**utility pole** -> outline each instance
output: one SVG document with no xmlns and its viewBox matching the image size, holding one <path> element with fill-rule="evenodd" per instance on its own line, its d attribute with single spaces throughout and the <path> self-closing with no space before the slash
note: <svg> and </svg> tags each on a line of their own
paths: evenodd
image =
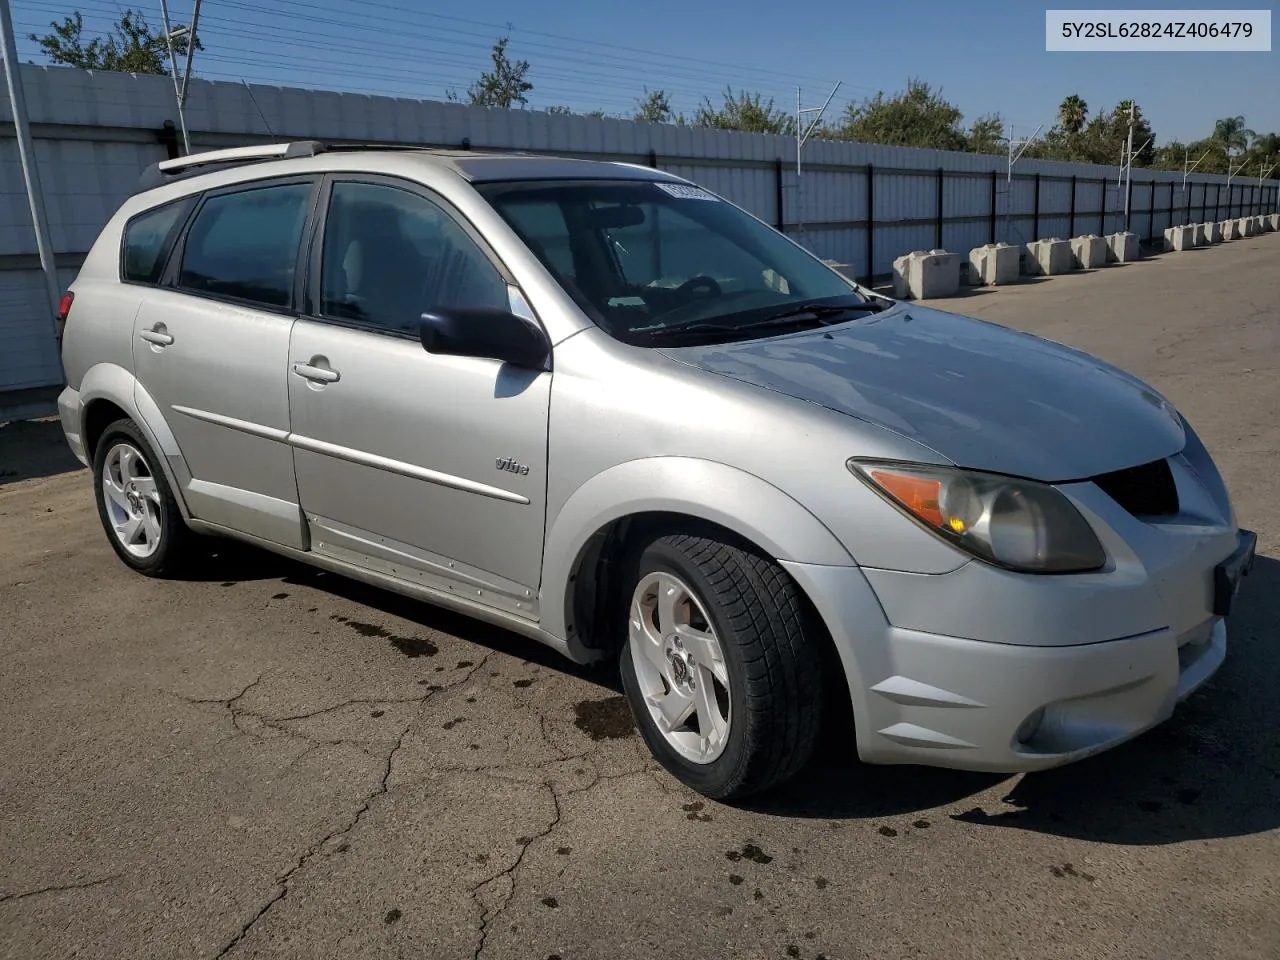
<svg viewBox="0 0 1280 960">
<path fill-rule="evenodd" d="M 1231 182 L 1234 177 L 1241 172 L 1246 164 L 1246 158 L 1242 155 L 1240 164 L 1232 171 L 1230 157 L 1228 157 L 1228 163 L 1229 171 L 1227 177 L 1227 182 L 1228 190 L 1230 190 Z"/>
<path fill-rule="evenodd" d="M 1012 183 L 1012 174 L 1014 166 L 1026 150 L 1037 138 L 1040 131 L 1043 127 L 1043 123 L 1038 126 L 1031 136 L 1023 140 L 1016 139 L 1014 135 L 1014 125 L 1010 122 L 1008 138 L 1008 151 L 1006 177 L 1006 195 L 1005 234 L 1007 238 L 1012 239 L 1012 208 L 1013 204 Z"/>
<path fill-rule="evenodd" d="M 161 0 L 161 9 L 174 89 L 185 154 L 190 154 L 191 150 L 190 140 L 185 120 L 185 105 L 197 38 L 197 30 L 202 0 L 195 0 L 191 25 L 187 27 L 172 28 L 169 15 L 167 0 Z M 185 61 L 181 81 L 174 45 L 174 39 L 186 39 Z"/>
<path fill-rule="evenodd" d="M 8 92 L 20 159 L 42 272 L 44 276 L 49 307 L 48 317 L 51 337 L 57 338 L 56 319 L 60 302 L 59 286 L 38 168 L 36 164 L 22 84 L 9 0 L 0 0 L 0 34 Z"/>
<path fill-rule="evenodd" d="M 1130 227 L 1131 173 L 1133 154 L 1133 135 L 1136 104 L 1131 102 L 1129 110 L 1129 120 L 1124 167 L 1125 178 L 1124 205 L 1124 214 L 1125 230 L 1128 231 Z"/>
<path fill-rule="evenodd" d="M 1023 140 L 1015 140 L 1014 135 L 1014 127 L 1012 122 L 1009 127 L 1008 145 L 1007 182 L 1011 184 L 1013 167 L 1025 151 L 1037 138 L 1040 131 L 1043 127 L 1043 123 L 1038 126 L 1031 136 Z M 1015 156 L 1015 146 L 1017 151 Z"/>
<path fill-rule="evenodd" d="M 1131 102 L 1129 109 L 1129 125 L 1126 143 L 1121 161 L 1120 174 L 1118 178 L 1118 187 L 1124 186 L 1124 222 L 1126 231 L 1130 230 L 1130 212 L 1132 163 L 1137 154 L 1142 152 L 1154 138 L 1149 138 L 1135 151 L 1133 147 L 1133 140 L 1134 126 L 1136 122 L 1136 104 Z"/>
<path fill-rule="evenodd" d="M 1189 149 L 1184 151 L 1185 155 L 1184 160 L 1184 169 L 1182 181 L 1182 190 L 1185 194 L 1188 176 L 1203 160 L 1209 156 L 1210 151 L 1206 151 L 1194 164 L 1190 164 L 1189 157 Z"/>
<path fill-rule="evenodd" d="M 795 125 L 796 147 L 796 194 L 797 198 L 796 211 L 797 232 L 803 234 L 804 230 L 803 213 L 802 160 L 802 148 L 821 121 L 826 109 L 840 87 L 842 82 L 837 82 L 821 108 L 801 108 L 801 87 L 796 87 L 796 116 Z M 806 114 L 816 114 L 806 128 L 804 120 Z"/>
</svg>

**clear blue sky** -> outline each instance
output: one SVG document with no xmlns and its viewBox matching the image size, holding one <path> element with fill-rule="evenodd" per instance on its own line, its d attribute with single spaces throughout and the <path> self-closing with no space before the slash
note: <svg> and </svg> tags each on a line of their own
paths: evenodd
<svg viewBox="0 0 1280 960">
<path fill-rule="evenodd" d="M 643 88 L 669 90 L 676 108 L 690 114 L 705 93 L 715 95 L 727 85 L 757 90 L 794 109 L 796 84 L 803 85 L 805 107 L 820 104 L 836 80 L 844 82 L 833 108 L 876 92 L 899 90 L 914 76 L 938 87 L 963 110 L 967 121 L 998 111 L 1024 136 L 1042 122 L 1048 128 L 1064 95 L 1078 92 L 1095 111 L 1131 97 L 1141 105 L 1160 141 L 1205 137 L 1218 117 L 1241 113 L 1257 132 L 1280 131 L 1280 53 L 1152 54 L 1047 53 L 1044 49 L 1044 5 L 1023 0 L 878 2 L 863 0 L 727 0 L 627 2 L 623 0 L 489 0 L 483 3 L 434 3 L 427 0 L 205 0 L 200 31 L 206 50 L 196 56 L 196 73 L 206 77 L 439 99 L 449 86 L 461 90 L 489 65 L 488 48 L 510 26 L 510 54 L 530 61 L 531 109 L 557 105 L 628 113 Z M 24 37 L 77 8 L 85 15 L 87 34 L 102 30 L 131 5 L 159 24 L 158 0 L 12 0 L 22 59 L 39 59 L 36 45 Z M 188 21 L 193 0 L 171 0 L 171 16 Z M 1125 8 L 1173 6 L 1132 0 Z"/>
</svg>

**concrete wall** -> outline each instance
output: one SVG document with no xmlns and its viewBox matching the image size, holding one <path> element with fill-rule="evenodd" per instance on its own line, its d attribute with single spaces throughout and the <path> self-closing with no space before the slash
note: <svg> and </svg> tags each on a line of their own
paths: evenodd
<svg viewBox="0 0 1280 960">
<path fill-rule="evenodd" d="M 1006 158 L 854 143 L 811 142 L 805 147 L 803 176 L 797 178 L 793 138 L 467 106 L 457 104 L 263 86 L 193 80 L 187 116 L 195 149 L 304 138 L 401 142 L 438 146 L 526 150 L 650 163 L 697 182 L 786 230 L 820 256 L 853 265 L 859 274 L 887 275 L 895 256 L 938 246 L 960 252 L 995 239 L 1020 244 L 1038 238 L 1123 229 L 1123 197 L 1116 185 L 1116 168 L 1023 159 L 1009 181 Z M 22 65 L 22 75 L 63 286 L 69 282 L 101 225 L 134 189 L 142 168 L 169 155 L 162 130 L 177 119 L 169 79 Z M 51 384 L 60 379 L 8 107 L 0 104 L 0 390 Z M 1180 175 L 1140 170 L 1134 172 L 1132 229 L 1143 237 L 1158 236 L 1168 224 L 1276 211 L 1277 182 L 1233 184 L 1229 203 L 1224 176 L 1194 176 L 1188 211 Z M 1151 215 L 1152 181 L 1157 212 Z"/>
</svg>

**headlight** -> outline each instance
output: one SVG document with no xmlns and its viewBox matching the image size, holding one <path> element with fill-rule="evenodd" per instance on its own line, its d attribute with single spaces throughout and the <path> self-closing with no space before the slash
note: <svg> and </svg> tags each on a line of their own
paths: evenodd
<svg viewBox="0 0 1280 960">
<path fill-rule="evenodd" d="M 1089 524 L 1066 497 L 1047 484 L 972 471 L 929 465 L 851 459 L 846 463 L 850 471 L 904 512 L 942 538 L 986 562 L 1021 572 L 1060 573 L 1096 570 L 1105 563 L 1105 552 Z"/>
</svg>

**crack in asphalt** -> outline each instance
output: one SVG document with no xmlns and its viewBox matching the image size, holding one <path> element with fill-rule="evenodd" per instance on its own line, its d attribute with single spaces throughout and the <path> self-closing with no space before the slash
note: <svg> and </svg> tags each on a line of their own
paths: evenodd
<svg viewBox="0 0 1280 960">
<path fill-rule="evenodd" d="M 0 895 L 0 903 L 20 900 L 48 893 L 61 892 L 84 889 L 108 883 L 118 879 L 121 875 L 117 874 L 91 880 L 57 885 L 53 885 L 32 890 Z"/>
<path fill-rule="evenodd" d="M 467 682 L 473 674 L 484 666 L 489 656 L 487 652 L 461 679 L 440 688 L 424 691 L 423 695 L 412 699 L 371 701 L 356 699 L 349 704 L 367 703 L 418 702 L 419 708 L 412 719 L 403 727 L 384 759 L 382 774 L 373 790 L 367 794 L 359 807 L 346 823 L 333 830 L 307 848 L 290 868 L 276 878 L 277 891 L 254 914 L 216 955 L 219 960 L 227 956 L 276 905 L 287 897 L 291 880 L 330 842 L 351 832 L 368 812 L 378 798 L 388 793 L 395 755 L 401 748 L 405 738 L 418 720 L 427 701 L 440 691 Z M 259 681 L 256 681 L 234 698 L 223 702 L 229 707 Z M 309 739 L 292 731 L 284 730 L 289 735 Z M 251 714 L 266 723 L 266 718 Z M 233 710 L 233 723 L 237 712 Z M 336 743 L 349 742 L 340 740 Z"/>
<path fill-rule="evenodd" d="M 601 775 L 593 762 L 588 759 L 594 775 L 587 785 L 558 792 L 552 782 L 544 781 L 540 784 L 549 791 L 554 807 L 554 815 L 544 829 L 528 838 L 511 864 L 473 885 L 469 892 L 481 912 L 481 918 L 478 941 L 471 960 L 479 960 L 486 946 L 489 931 L 493 923 L 508 909 L 517 892 L 518 873 L 528 851 L 535 843 L 551 835 L 563 820 L 562 799 L 586 793 L 603 783 L 635 776 L 646 776 L 646 771 L 630 771 L 609 775 Z M 507 890 L 491 913 L 480 900 L 483 889 L 500 880 L 506 881 Z M 497 772 L 481 770 L 476 772 L 499 779 L 511 780 Z M 538 766 L 544 767 L 552 763 L 565 762 L 558 759 L 554 759 Z"/>
<path fill-rule="evenodd" d="M 242 941 L 259 921 L 268 914 L 275 905 L 287 897 L 291 879 L 318 853 L 331 841 L 348 833 L 356 827 L 378 797 L 386 794 L 388 789 L 387 783 L 391 773 L 394 756 L 412 726 L 412 722 L 404 727 L 385 759 L 383 773 L 375 789 L 367 795 L 361 805 L 347 823 L 332 831 L 310 846 L 286 872 L 276 878 L 277 891 L 218 953 L 217 958 L 223 958 Z"/>
<path fill-rule="evenodd" d="M 490 926 L 507 908 L 514 897 L 516 886 L 516 873 L 521 865 L 530 847 L 538 840 L 549 835 L 560 822 L 562 815 L 560 800 L 553 786 L 545 780 L 541 785 L 549 791 L 554 807 L 554 816 L 543 830 L 532 836 L 522 845 L 512 865 L 471 887 L 470 894 L 481 910 L 481 920 L 477 945 L 473 953 L 473 960 L 479 960 L 486 944 Z M 501 898 L 499 905 L 490 913 L 480 899 L 480 889 L 501 879 L 508 881 L 508 889 L 505 896 Z"/>
</svg>

